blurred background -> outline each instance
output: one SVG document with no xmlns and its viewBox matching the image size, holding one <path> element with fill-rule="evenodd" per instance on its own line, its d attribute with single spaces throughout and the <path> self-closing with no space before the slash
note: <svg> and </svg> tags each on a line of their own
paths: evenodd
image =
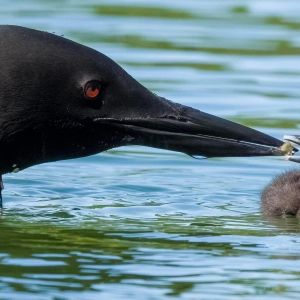
<svg viewBox="0 0 300 300">
<path fill-rule="evenodd" d="M 232 158 L 196 160 L 178 153 L 140 147 L 124 147 L 90 157 L 36 166 L 16 174 L 5 175 L 4 209 L 0 218 L 0 299 L 7 299 L 260 299 L 299 299 L 300 251 L 299 224 L 296 219 L 284 219 L 270 222 L 262 217 L 260 211 L 260 191 L 276 174 L 298 166 L 281 158 Z M 296 0 L 277 1 L 273 0 L 184 0 L 151 0 L 69 1 L 1 0 L 0 16 L 1 24 L 15 24 L 55 33 L 101 51 L 119 63 L 134 77 L 157 94 L 173 100 L 256 128 L 279 138 L 286 134 L 299 134 L 300 116 L 300 2 Z"/>
</svg>

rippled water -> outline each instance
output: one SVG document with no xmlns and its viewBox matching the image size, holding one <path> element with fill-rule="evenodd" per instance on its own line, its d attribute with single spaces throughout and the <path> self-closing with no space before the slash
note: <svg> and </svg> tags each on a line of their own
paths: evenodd
<svg viewBox="0 0 300 300">
<path fill-rule="evenodd" d="M 181 154 L 141 147 L 127 147 L 90 157 L 36 166 L 19 173 L 5 176 L 5 206 L 0 221 L 0 299 L 246 299 L 299 299 L 300 287 L 300 250 L 299 223 L 296 219 L 266 220 L 260 215 L 259 196 L 262 188 L 275 174 L 297 166 L 280 158 L 256 158 L 195 160 Z M 300 2 L 296 0 L 275 1 L 267 0 L 235 1 L 157 0 L 93 1 L 6 1 L 2 0 L 0 14 L 2 24 L 17 24 L 53 32 L 86 44 L 109 55 L 146 86 L 164 97 L 255 127 L 279 138 L 285 133 L 299 133 L 300 100 Z"/>
</svg>

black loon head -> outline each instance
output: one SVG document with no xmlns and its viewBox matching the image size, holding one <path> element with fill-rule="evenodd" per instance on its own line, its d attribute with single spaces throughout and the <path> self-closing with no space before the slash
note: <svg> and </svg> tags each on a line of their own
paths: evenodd
<svg viewBox="0 0 300 300">
<path fill-rule="evenodd" d="M 152 93 L 130 76 L 117 64 L 106 56 L 92 49 L 53 34 L 16 26 L 0 26 L 0 174 L 22 169 L 40 163 L 89 155 L 122 145 L 143 145 L 178 151 L 191 155 L 216 156 L 237 156 L 280 155 L 282 142 L 265 134 L 243 126 L 167 100 Z"/>
<path fill-rule="evenodd" d="M 262 201 L 261 206 L 263 214 L 270 217 L 289 216 L 295 216 L 300 217 L 300 170 L 293 170 L 284 173 L 278 176 L 269 184 L 266 187 L 263 191 L 261 197 Z"/>
</svg>

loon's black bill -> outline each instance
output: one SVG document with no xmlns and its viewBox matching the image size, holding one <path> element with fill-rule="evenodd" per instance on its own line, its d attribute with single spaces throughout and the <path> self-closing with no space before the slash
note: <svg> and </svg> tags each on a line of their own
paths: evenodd
<svg viewBox="0 0 300 300">
<path fill-rule="evenodd" d="M 164 109 L 164 115 L 150 111 L 147 117 L 143 117 L 120 119 L 107 119 L 104 121 L 119 126 L 124 130 L 129 140 L 128 144 L 142 145 L 176 151 L 188 154 L 194 156 L 217 157 L 228 157 L 285 155 L 286 153 L 280 148 L 283 144 L 283 142 L 270 136 L 253 129 L 244 126 L 200 111 L 192 108 L 174 103 L 161 98 L 161 101 L 165 101 L 170 108 L 170 113 L 166 114 Z"/>
</svg>

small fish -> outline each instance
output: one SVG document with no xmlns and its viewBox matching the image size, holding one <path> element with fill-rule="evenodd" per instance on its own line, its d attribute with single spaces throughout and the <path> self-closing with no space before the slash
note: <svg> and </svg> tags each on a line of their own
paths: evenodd
<svg viewBox="0 0 300 300">
<path fill-rule="evenodd" d="M 294 155 L 293 151 L 290 150 L 294 147 L 298 148 L 300 145 L 300 135 L 285 135 L 284 134 L 283 139 L 285 143 L 281 146 L 281 149 L 285 152 L 286 152 L 287 157 L 286 155 L 287 160 L 298 163 L 300 163 L 300 156 L 292 156 Z"/>
<path fill-rule="evenodd" d="M 296 147 L 299 146 L 300 146 L 300 135 L 285 135 L 284 134 L 283 139 L 285 142 L 289 142 Z"/>
</svg>

